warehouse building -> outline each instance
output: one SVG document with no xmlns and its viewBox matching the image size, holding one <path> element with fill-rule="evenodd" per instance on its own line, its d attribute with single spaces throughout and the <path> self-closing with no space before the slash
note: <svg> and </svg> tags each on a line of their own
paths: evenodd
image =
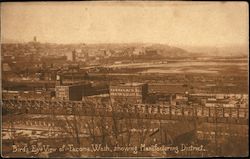
<svg viewBox="0 0 250 159">
<path fill-rule="evenodd" d="M 82 85 L 60 85 L 55 87 L 56 93 L 56 98 L 62 100 L 69 100 L 78 101 L 82 99 Z"/>
<path fill-rule="evenodd" d="M 111 101 L 114 102 L 132 103 L 144 103 L 145 100 L 148 92 L 148 88 L 147 84 L 143 83 L 124 83 L 126 84 L 112 85 L 110 87 L 110 93 Z"/>
</svg>

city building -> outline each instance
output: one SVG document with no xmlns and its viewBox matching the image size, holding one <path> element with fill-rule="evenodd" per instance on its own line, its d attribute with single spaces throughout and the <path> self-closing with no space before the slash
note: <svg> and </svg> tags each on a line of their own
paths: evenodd
<svg viewBox="0 0 250 159">
<path fill-rule="evenodd" d="M 169 102 L 173 105 L 178 105 L 185 104 L 188 100 L 187 94 L 188 92 L 188 88 L 184 86 L 186 85 L 180 84 L 172 84 L 156 83 L 152 83 L 151 85 L 150 83 L 148 87 L 149 93 L 156 94 L 160 94 L 166 96 L 163 98 L 163 96 L 161 101 L 158 96 L 157 98 L 157 102 L 162 101 L 164 103 Z M 167 99 L 164 102 L 164 98 Z"/>
<path fill-rule="evenodd" d="M 83 86 L 79 84 L 75 84 L 77 85 L 58 85 L 55 87 L 56 97 L 57 99 L 64 100 L 81 101 L 82 99 L 82 88 Z"/>
<path fill-rule="evenodd" d="M 111 101 L 114 102 L 119 102 L 132 103 L 142 103 L 145 101 L 148 91 L 148 85 L 143 83 L 125 83 L 127 84 L 111 85 L 109 91 L 110 89 L 110 93 Z"/>
<path fill-rule="evenodd" d="M 85 96 L 92 95 L 93 93 L 91 85 L 91 83 L 87 83 L 83 81 L 77 81 L 65 82 L 65 80 L 61 75 L 57 75 L 56 80 L 55 93 L 56 91 L 56 98 L 62 100 L 67 100 L 78 101 L 82 100 L 82 97 Z"/>
<path fill-rule="evenodd" d="M 65 85 L 73 84 L 77 82 L 80 83 L 78 82 L 84 81 L 86 74 L 86 70 L 80 70 L 80 66 L 77 64 L 73 64 L 69 65 L 65 65 L 65 67 L 59 71 L 57 73 L 57 77 L 58 77 L 57 81 L 60 81 L 62 85 L 67 84 Z"/>
</svg>

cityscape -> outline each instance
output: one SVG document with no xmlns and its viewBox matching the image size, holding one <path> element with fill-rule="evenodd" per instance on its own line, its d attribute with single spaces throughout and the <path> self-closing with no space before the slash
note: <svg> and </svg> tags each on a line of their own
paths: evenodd
<svg viewBox="0 0 250 159">
<path fill-rule="evenodd" d="M 62 157 L 66 158 L 75 157 L 169 157 L 173 158 L 184 157 L 218 157 L 222 156 L 235 157 L 245 157 L 249 155 L 248 138 L 249 117 L 248 94 L 248 50 L 243 47 L 223 50 L 217 46 L 195 50 L 171 44 L 152 42 L 100 42 L 90 43 L 86 42 L 62 43 L 45 42 L 40 40 L 40 36 L 35 34 L 28 41 L 22 42 L 10 41 L 1 42 L 2 118 L 2 140 L 1 153 L 3 157 Z M 2 16 L 8 15 L 6 10 Z M 6 4 L 6 8 L 11 7 Z"/>
</svg>

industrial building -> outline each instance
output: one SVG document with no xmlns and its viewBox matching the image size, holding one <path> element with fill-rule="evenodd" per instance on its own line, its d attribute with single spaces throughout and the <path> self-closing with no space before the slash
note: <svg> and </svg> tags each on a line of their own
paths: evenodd
<svg viewBox="0 0 250 159">
<path fill-rule="evenodd" d="M 148 85 L 143 83 L 125 83 L 127 84 L 111 85 L 109 91 L 110 89 L 110 93 L 111 101 L 114 102 L 119 102 L 132 103 L 142 103 L 145 101 L 148 91 Z"/>
<path fill-rule="evenodd" d="M 82 98 L 82 85 L 70 85 L 66 86 L 64 85 L 60 85 L 55 87 L 56 93 L 56 98 L 62 100 L 67 100 L 80 101 Z"/>
<path fill-rule="evenodd" d="M 76 81 L 72 81 L 69 83 L 65 82 L 65 80 L 61 75 L 57 75 L 55 90 L 56 94 L 56 98 L 60 100 L 65 100 L 80 101 L 82 100 L 82 96 L 88 94 L 85 92 L 89 92 L 91 88 L 91 84 L 89 83 L 80 82 Z"/>
<path fill-rule="evenodd" d="M 66 74 L 59 74 L 61 75 L 57 75 L 56 86 L 55 85 L 56 98 L 62 100 L 67 100 L 78 101 L 82 100 L 83 97 L 88 96 L 103 94 L 108 93 L 108 86 L 98 83 L 93 83 L 87 82 L 83 80 L 78 79 L 78 80 L 73 79 L 73 80 L 68 79 L 65 77 L 69 77 L 71 76 L 66 76 Z M 77 78 L 78 76 L 73 77 L 74 75 L 72 74 L 71 78 Z M 81 75 L 80 73 L 77 74 Z"/>
</svg>

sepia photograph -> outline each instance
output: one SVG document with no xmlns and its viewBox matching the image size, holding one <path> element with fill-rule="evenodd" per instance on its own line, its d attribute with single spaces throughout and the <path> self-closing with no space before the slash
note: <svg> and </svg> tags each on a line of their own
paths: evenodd
<svg viewBox="0 0 250 159">
<path fill-rule="evenodd" d="M 249 151 L 249 78 L 249 7 L 247 2 L 173 1 L 80 1 L 46 2 L 0 2 L 1 24 L 0 44 L 1 61 L 0 86 L 1 112 L 1 158 L 121 158 L 158 158 L 249 157 Z"/>
</svg>

